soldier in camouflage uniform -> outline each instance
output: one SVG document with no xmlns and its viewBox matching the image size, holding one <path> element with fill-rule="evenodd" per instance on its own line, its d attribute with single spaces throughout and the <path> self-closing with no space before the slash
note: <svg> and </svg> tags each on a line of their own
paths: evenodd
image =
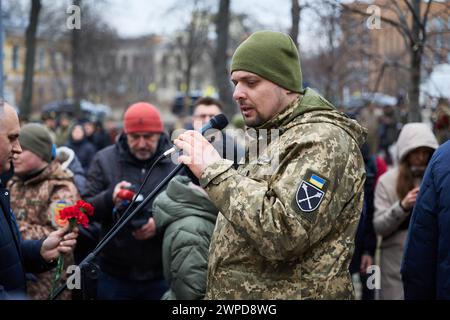
<svg viewBox="0 0 450 320">
<path fill-rule="evenodd" d="M 363 202 L 363 188 L 365 177 L 364 163 L 359 148 L 366 135 L 365 129 L 338 111 L 322 97 L 311 89 L 302 90 L 300 64 L 297 49 L 290 36 L 277 32 L 261 31 L 253 34 L 237 48 L 232 60 L 231 77 L 235 85 L 234 98 L 238 103 L 247 125 L 255 138 L 247 146 L 245 162 L 236 171 L 232 166 L 232 162 L 221 158 L 198 132 L 187 131 L 174 142 L 185 153 L 179 158 L 197 176 L 211 199 L 220 210 L 210 249 L 206 299 L 354 299 L 354 291 L 348 268 L 353 252 L 355 235 Z M 253 146 L 267 134 L 263 129 L 275 131 L 278 135 L 268 134 L 267 146 L 257 149 Z"/>
<path fill-rule="evenodd" d="M 62 168 L 58 161 L 52 161 L 52 138 L 43 126 L 36 124 L 28 124 L 22 127 L 19 139 L 24 152 L 14 160 L 15 174 L 9 185 L 12 200 L 11 205 L 16 216 L 21 234 L 23 239 L 27 240 L 31 239 L 35 240 L 45 238 L 59 226 L 55 221 L 55 213 L 59 206 L 74 204 L 80 197 L 73 181 L 73 173 Z M 37 275 L 35 281 L 28 282 L 28 294 L 33 299 L 47 299 L 51 288 L 54 271 L 49 271 Z M 65 257 L 65 268 L 73 263 L 72 254 Z M 60 296 L 64 299 L 70 298 L 70 291 L 66 291 Z"/>
</svg>

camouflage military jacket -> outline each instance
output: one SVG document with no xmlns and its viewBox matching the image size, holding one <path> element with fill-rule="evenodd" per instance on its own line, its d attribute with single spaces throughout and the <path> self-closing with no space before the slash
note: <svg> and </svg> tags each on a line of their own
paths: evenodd
<svg viewBox="0 0 450 320">
<path fill-rule="evenodd" d="M 47 236 L 51 232 L 56 229 L 52 222 L 56 202 L 63 200 L 70 204 L 76 202 L 79 198 L 78 192 L 73 182 L 73 176 L 72 172 L 62 169 L 59 163 L 53 162 L 37 176 L 25 181 L 23 181 L 15 176 L 10 183 L 9 187 L 11 194 L 11 206 L 16 216 L 23 239 L 40 239 Z"/>
<path fill-rule="evenodd" d="M 221 160 L 208 167 L 202 174 L 200 182 L 220 211 L 211 243 L 208 270 L 207 299 L 350 299 L 354 297 L 354 290 L 348 270 L 354 247 L 354 239 L 362 207 L 365 172 L 363 159 L 359 149 L 365 138 L 365 130 L 355 121 L 336 111 L 330 103 L 309 88 L 295 103 L 256 130 L 256 139 L 247 146 L 246 161 L 235 170 L 229 160 Z M 259 154 L 252 153 L 253 146 L 261 137 L 262 129 L 273 130 L 279 134 L 269 139 L 266 147 L 259 148 Z"/>
<path fill-rule="evenodd" d="M 64 201 L 69 205 L 75 203 L 79 198 L 78 192 L 73 182 L 73 173 L 62 168 L 60 164 L 56 162 L 52 162 L 47 168 L 35 177 L 29 179 L 24 181 L 15 176 L 9 184 L 11 196 L 11 206 L 16 217 L 21 235 L 23 239 L 42 239 L 56 229 L 56 224 L 52 222 L 58 201 Z M 48 271 L 35 276 L 37 277 L 34 281 L 28 281 L 28 294 L 32 299 L 37 300 L 47 299 L 48 295 L 50 291 L 53 277 L 53 271 Z M 65 255 L 65 268 L 73 263 L 73 255 Z M 71 293 L 67 289 L 60 297 L 60 299 L 70 299 Z M 65 272 L 63 272 L 62 279 L 66 278 Z"/>
</svg>

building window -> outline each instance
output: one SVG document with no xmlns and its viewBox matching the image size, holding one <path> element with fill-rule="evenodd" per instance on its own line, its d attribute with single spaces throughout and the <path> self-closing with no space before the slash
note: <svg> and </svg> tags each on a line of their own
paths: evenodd
<svg viewBox="0 0 450 320">
<path fill-rule="evenodd" d="M 68 71 L 70 66 L 69 63 L 69 59 L 67 55 L 65 54 L 61 54 L 61 58 L 64 72 L 65 71 Z"/>
<path fill-rule="evenodd" d="M 45 70 L 45 50 L 44 48 L 40 48 L 38 56 L 38 70 L 42 71 Z"/>
<path fill-rule="evenodd" d="M 434 64 L 440 64 L 441 62 L 441 54 L 440 56 L 439 52 L 436 52 L 434 55 Z"/>
<path fill-rule="evenodd" d="M 12 69 L 14 70 L 18 70 L 19 66 L 19 47 L 18 45 L 14 45 L 12 49 Z"/>
<path fill-rule="evenodd" d="M 447 57 L 447 62 L 450 63 L 450 52 L 448 52 Z"/>
<path fill-rule="evenodd" d="M 436 35 L 436 49 L 439 50 L 443 48 L 443 34 L 440 34 Z"/>
<path fill-rule="evenodd" d="M 38 94 L 40 98 L 40 99 L 44 99 L 45 97 L 45 91 L 44 87 L 40 86 L 38 90 Z"/>
<path fill-rule="evenodd" d="M 126 70 L 127 72 L 128 68 L 128 57 L 124 55 L 123 57 L 122 55 L 121 64 L 121 70 Z"/>
<path fill-rule="evenodd" d="M 163 88 L 167 88 L 168 86 L 167 69 L 168 71 L 168 61 L 169 57 L 165 54 L 162 59 L 161 64 L 162 77 L 161 82 L 161 87 Z"/>
</svg>

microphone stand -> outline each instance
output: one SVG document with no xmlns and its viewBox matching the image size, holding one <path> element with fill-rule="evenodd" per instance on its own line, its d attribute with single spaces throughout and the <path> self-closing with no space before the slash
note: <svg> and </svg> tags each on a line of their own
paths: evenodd
<svg viewBox="0 0 450 320">
<path fill-rule="evenodd" d="M 79 266 L 82 271 L 84 267 L 88 267 L 103 249 L 125 226 L 133 217 L 136 213 L 140 211 L 148 202 L 152 200 L 167 183 L 186 166 L 183 164 L 178 164 L 170 174 L 162 181 L 158 185 L 150 194 L 146 196 L 144 200 L 128 215 L 126 219 L 117 223 L 111 229 L 115 230 L 105 238 L 100 241 L 100 245 L 97 247 L 89 254 L 83 259 Z M 67 287 L 67 280 L 64 285 L 60 286 L 51 298 L 51 300 L 55 300 Z"/>
<path fill-rule="evenodd" d="M 172 172 L 161 182 L 158 185 L 124 220 L 120 219 L 100 241 L 97 247 L 83 259 L 79 266 L 82 272 L 85 267 L 90 274 L 94 274 L 97 270 L 92 262 L 102 250 L 125 226 L 133 217 L 138 212 L 152 199 L 153 199 L 166 184 L 186 166 L 183 164 L 178 164 Z M 210 129 L 222 130 L 229 123 L 224 114 L 218 114 L 211 119 L 200 131 L 203 136 L 209 128 Z M 58 288 L 56 292 L 52 295 L 51 300 L 55 300 L 67 287 L 67 280 L 66 283 Z M 176 151 L 175 147 L 165 152 L 163 155 L 167 156 Z M 87 268 L 91 266 L 91 270 Z"/>
</svg>

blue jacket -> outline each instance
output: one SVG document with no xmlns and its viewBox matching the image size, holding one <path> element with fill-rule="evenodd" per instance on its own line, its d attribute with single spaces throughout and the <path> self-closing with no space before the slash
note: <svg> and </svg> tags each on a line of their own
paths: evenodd
<svg viewBox="0 0 450 320">
<path fill-rule="evenodd" d="M 4 186 L 1 180 L 5 178 L 0 175 L 0 300 L 11 299 L 22 299 L 26 298 L 26 277 L 25 272 L 41 272 L 49 269 L 50 265 L 45 262 L 40 254 L 40 250 L 43 240 L 30 240 L 22 241 L 19 232 L 14 215 L 10 207 L 9 191 Z"/>
<path fill-rule="evenodd" d="M 419 194 L 412 216 L 409 229 L 409 233 L 401 269 L 405 295 L 405 299 L 450 299 L 450 179 L 450 141 L 438 148 L 431 159 L 425 174 Z"/>
</svg>

